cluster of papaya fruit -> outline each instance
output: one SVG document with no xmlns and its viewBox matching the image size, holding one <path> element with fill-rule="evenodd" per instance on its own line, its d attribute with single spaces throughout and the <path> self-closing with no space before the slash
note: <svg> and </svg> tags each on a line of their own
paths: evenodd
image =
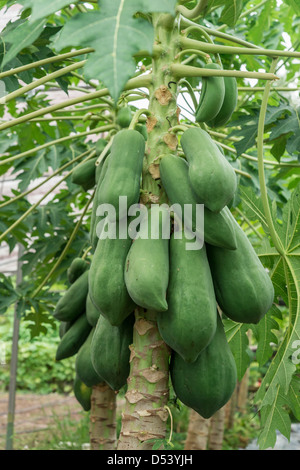
<svg viewBox="0 0 300 470">
<path fill-rule="evenodd" d="M 192 408 L 205 418 L 209 418 L 229 400 L 236 386 L 237 374 L 235 362 L 227 340 L 221 316 L 243 323 L 258 323 L 271 307 L 274 299 L 274 289 L 270 278 L 241 227 L 236 221 L 228 207 L 238 189 L 235 171 L 206 130 L 199 127 L 192 127 L 184 131 L 180 141 L 185 158 L 174 155 L 164 155 L 160 161 L 160 181 L 171 206 L 154 204 L 147 208 L 144 217 L 147 223 L 141 223 L 135 237 L 129 235 L 130 224 L 129 207 L 140 202 L 140 191 L 146 140 L 141 131 L 125 128 L 115 135 L 109 152 L 96 170 L 94 183 L 96 187 L 91 219 L 90 235 L 93 252 L 91 263 L 87 266 L 81 259 L 82 272 L 69 278 L 71 285 L 57 305 L 54 316 L 62 322 L 64 331 L 57 352 L 57 359 L 76 354 L 76 381 L 90 392 L 93 384 L 105 382 L 114 390 L 118 390 L 126 383 L 129 372 L 129 347 L 132 341 L 135 307 L 143 308 L 156 313 L 158 328 L 163 339 L 171 350 L 170 374 L 175 393 L 184 404 Z M 204 232 L 198 234 L 196 217 L 198 204 L 204 207 Z M 202 240 L 202 248 L 197 250 L 186 249 L 192 234 Z M 175 221 L 187 204 L 193 209 L 180 226 Z M 104 203 L 115 208 L 114 218 L 97 210 Z M 229 118 L 221 106 L 214 117 L 204 117 L 219 121 Z M 115 228 L 115 236 L 104 236 L 107 223 Z M 205 93 L 200 100 L 198 111 L 206 107 Z M 126 196 L 126 206 L 120 206 L 120 196 Z M 210 81 L 204 88 L 204 92 L 210 91 Z M 167 225 L 169 229 L 169 238 L 163 231 Z M 79 384 L 73 390 L 79 397 Z M 222 95 L 222 106 L 226 101 L 226 93 Z M 69 269 L 74 272 L 73 262 Z"/>
</svg>

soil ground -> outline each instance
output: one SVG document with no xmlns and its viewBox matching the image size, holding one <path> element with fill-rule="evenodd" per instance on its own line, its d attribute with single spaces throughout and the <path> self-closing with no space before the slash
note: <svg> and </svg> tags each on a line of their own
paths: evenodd
<svg viewBox="0 0 300 470">
<path fill-rule="evenodd" d="M 47 439 L 46 432 L 52 439 L 58 420 L 62 423 L 62 419 L 68 418 L 74 421 L 81 419 L 83 414 L 81 407 L 75 398 L 71 396 L 64 396 L 56 394 L 44 395 L 22 394 L 16 396 L 16 402 L 14 428 L 14 449 L 33 448 L 37 446 L 39 441 Z M 8 394 L 0 393 L 0 450 L 5 450 L 8 402 Z"/>
</svg>

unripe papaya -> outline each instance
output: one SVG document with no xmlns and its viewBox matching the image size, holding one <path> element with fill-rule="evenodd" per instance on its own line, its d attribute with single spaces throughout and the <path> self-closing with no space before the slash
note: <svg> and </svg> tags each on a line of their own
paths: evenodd
<svg viewBox="0 0 300 470">
<path fill-rule="evenodd" d="M 129 106 L 125 106 L 125 107 L 120 108 L 117 113 L 116 122 L 120 127 L 124 128 L 128 128 L 131 122 L 132 118 L 132 111 Z"/>
<path fill-rule="evenodd" d="M 158 327 L 161 335 L 166 344 L 179 354 L 187 362 L 194 362 L 203 349 L 209 344 L 215 334 L 217 319 L 216 302 L 211 274 L 207 258 L 205 244 L 200 250 L 187 250 L 185 245 L 189 242 L 183 231 L 177 234 L 180 238 L 175 237 L 177 232 L 173 233 L 170 242 L 170 278 L 167 295 L 168 310 L 157 314 Z"/>
<path fill-rule="evenodd" d="M 172 155 L 165 155 L 160 162 L 160 173 L 161 181 L 171 205 L 174 205 L 174 211 L 180 217 L 176 204 L 180 206 L 182 214 L 184 214 L 184 225 L 192 232 L 196 233 L 196 208 L 197 200 L 189 181 L 189 165 L 183 158 Z M 232 221 L 228 214 L 228 210 L 226 207 L 218 213 L 213 213 L 204 206 L 204 238 L 205 242 L 213 245 L 230 249 L 236 249 L 235 231 L 232 225 Z M 187 204 L 191 206 L 192 210 L 192 218 L 190 219 L 185 208 Z"/>
<path fill-rule="evenodd" d="M 79 403 L 82 407 L 84 411 L 90 411 L 91 407 L 91 401 L 92 389 L 91 387 L 87 387 L 80 379 L 76 373 L 75 376 L 73 386 L 73 390 L 75 397 Z"/>
<path fill-rule="evenodd" d="M 207 246 L 208 257 L 213 279 L 217 302 L 224 314 L 234 321 L 244 323 L 258 323 L 271 307 L 274 299 L 274 288 L 271 280 L 245 233 L 232 216 L 236 233 L 237 245 L 237 249 L 233 251 L 211 246 Z"/>
<path fill-rule="evenodd" d="M 62 321 L 72 321 L 76 320 L 79 316 L 85 312 L 86 303 L 86 299 L 88 292 L 88 280 L 89 272 L 85 271 L 80 277 L 75 280 L 60 299 L 57 304 L 55 310 L 53 314 L 56 319 Z"/>
<path fill-rule="evenodd" d="M 64 335 L 61 340 L 58 346 L 56 353 L 56 360 L 59 361 L 66 358 L 74 356 L 79 350 L 82 345 L 86 339 L 92 328 L 88 322 L 85 313 L 76 320 Z"/>
<path fill-rule="evenodd" d="M 143 124 L 137 124 L 135 127 L 136 130 L 142 134 L 146 142 L 148 139 L 148 135 L 147 126 Z"/>
<path fill-rule="evenodd" d="M 105 139 L 101 138 L 99 138 L 96 143 L 95 145 L 95 149 L 97 154 L 97 157 L 100 156 L 100 155 L 108 143 Z"/>
<path fill-rule="evenodd" d="M 75 257 L 72 261 L 67 271 L 68 282 L 69 280 L 70 284 L 73 284 L 89 267 L 89 263 L 85 260 L 79 257 Z"/>
<path fill-rule="evenodd" d="M 237 187 L 237 178 L 234 170 L 226 158 L 220 151 L 207 132 L 199 128 L 190 128 L 183 133 L 181 140 L 181 144 L 185 155 L 189 163 L 189 177 L 192 188 L 197 198 L 198 202 L 204 204 L 207 208 L 213 212 L 220 212 L 234 197 Z"/>
<path fill-rule="evenodd" d="M 115 209 L 115 213 L 108 212 L 108 218 L 113 221 L 121 219 L 127 215 L 129 207 L 139 202 L 140 194 L 140 182 L 142 171 L 145 148 L 145 139 L 138 131 L 123 129 L 115 135 L 112 145 L 109 160 L 109 164 L 101 186 L 101 190 L 99 194 L 98 204 L 109 204 Z M 124 197 L 124 205 L 121 206 L 119 196 Z"/>
<path fill-rule="evenodd" d="M 93 250 L 95 250 L 98 241 L 97 230 L 97 224 L 106 216 L 97 216 L 97 209 L 99 205 L 99 201 L 101 188 L 102 183 L 108 167 L 109 161 L 109 155 L 100 163 L 101 167 L 101 170 L 96 169 L 96 175 L 97 183 L 92 210 L 90 226 L 90 239 Z M 98 175 L 99 172 L 99 177 Z"/>
<path fill-rule="evenodd" d="M 72 322 L 67 322 L 61 321 L 59 325 L 59 338 L 61 339 L 71 326 L 72 324 Z"/>
<path fill-rule="evenodd" d="M 82 186 L 82 188 L 86 191 L 87 191 L 95 186 L 95 173 L 96 169 L 95 164 L 97 160 L 97 157 L 95 157 L 83 163 L 83 164 L 76 168 L 72 174 L 72 182 L 75 184 Z"/>
<path fill-rule="evenodd" d="M 170 215 L 168 209 L 158 205 L 153 205 L 141 222 L 141 227 L 137 237 L 132 244 L 127 257 L 125 265 L 125 282 L 129 294 L 136 304 L 144 308 L 157 311 L 165 311 L 168 307 L 166 299 L 166 293 L 169 280 L 169 238 L 164 238 L 164 230 L 166 230 L 170 236 Z"/>
<path fill-rule="evenodd" d="M 125 261 L 132 242 L 128 234 L 123 238 L 119 238 L 119 230 L 127 229 L 127 222 L 123 219 L 122 221 L 109 225 L 116 234 L 116 238 L 109 236 L 105 238 L 99 238 L 95 252 L 93 256 L 89 273 L 89 294 L 94 305 L 101 311 L 102 315 L 110 321 L 112 325 L 117 326 L 121 324 L 124 320 L 134 309 L 135 305 L 128 293 L 125 283 L 124 277 Z"/>
<path fill-rule="evenodd" d="M 95 330 L 95 326 L 90 332 L 87 338 L 80 348 L 76 356 L 75 367 L 76 373 L 80 379 L 87 387 L 91 387 L 100 383 L 104 381 L 95 370 L 92 363 L 91 354 L 91 345 L 93 337 Z"/>
<path fill-rule="evenodd" d="M 225 126 L 230 119 L 232 115 L 236 108 L 238 99 L 238 93 L 237 82 L 235 77 L 224 77 L 225 89 L 225 94 L 223 103 L 221 108 L 219 112 L 215 117 L 215 118 L 206 123 L 211 127 L 221 127 Z"/>
<path fill-rule="evenodd" d="M 89 294 L 88 293 L 86 300 L 86 313 L 87 319 L 89 323 L 92 327 L 95 327 L 99 318 L 100 314 L 100 312 L 93 303 Z"/>
<path fill-rule="evenodd" d="M 91 345 L 91 358 L 94 369 L 113 390 L 120 390 L 126 383 L 130 368 L 130 351 L 129 347 L 132 342 L 133 335 L 134 315 L 127 317 L 119 327 L 113 325 L 101 315 L 98 321 L 93 337 Z"/>
<path fill-rule="evenodd" d="M 197 107 L 195 116 L 197 123 L 206 122 L 210 121 L 215 118 L 220 111 L 224 100 L 225 94 L 225 89 L 224 78 L 220 76 L 211 76 L 209 77 L 202 77 L 202 86 L 200 98 L 199 103 Z M 221 70 L 221 66 L 215 63 L 211 63 L 204 66 L 209 69 Z"/>
<path fill-rule="evenodd" d="M 235 389 L 237 380 L 237 373 L 235 361 L 227 341 L 222 321 L 217 314 L 217 327 L 216 332 L 213 338 L 206 348 L 201 352 L 196 360 L 192 363 L 185 362 L 180 355 L 175 352 L 171 355 L 170 372 L 172 384 L 176 395 L 182 403 L 191 408 L 204 418 L 208 419 L 226 404 L 231 397 Z"/>
</svg>

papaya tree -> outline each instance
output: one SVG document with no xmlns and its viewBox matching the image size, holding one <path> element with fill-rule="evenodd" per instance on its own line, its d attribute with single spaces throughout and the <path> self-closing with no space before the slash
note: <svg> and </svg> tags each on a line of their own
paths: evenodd
<svg viewBox="0 0 300 470">
<path fill-rule="evenodd" d="M 277 429 L 289 438 L 291 419 L 300 419 L 298 365 L 300 333 L 299 224 L 299 94 L 297 69 L 299 64 L 299 6 L 297 2 L 268 0 L 226 2 L 222 0 L 129 0 L 69 1 L 22 0 L 18 17 L 4 28 L 0 47 L 1 73 L 0 173 L 13 175 L 18 185 L 1 200 L 1 242 L 5 242 L 12 251 L 18 242 L 24 246 L 22 284 L 16 289 L 12 279 L 1 275 L 1 313 L 17 301 L 19 315 L 31 320 L 32 336 L 46 332 L 48 323 L 59 325 L 61 338 L 56 360 L 76 355 L 74 392 L 84 409 L 91 410 L 91 448 L 129 450 L 168 447 L 167 424 L 171 415 L 170 395 L 206 420 L 218 415 L 233 394 L 237 381 L 242 379 L 253 359 L 248 350 L 255 343 L 255 361 L 268 368 L 251 405 L 261 414 L 260 448 L 274 447 Z M 118 440 L 115 425 L 115 402 L 118 391 L 123 390 L 125 401 Z M 67 94 L 66 98 L 50 102 L 54 89 Z M 6 10 L 18 2 L 0 0 L 0 6 Z M 54 289 L 57 282 L 65 286 L 62 296 Z M 41 198 L 30 198 L 42 189 Z"/>
</svg>

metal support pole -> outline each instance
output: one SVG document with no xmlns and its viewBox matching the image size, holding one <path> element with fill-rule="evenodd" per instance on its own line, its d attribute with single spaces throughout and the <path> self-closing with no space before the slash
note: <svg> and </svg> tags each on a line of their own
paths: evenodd
<svg viewBox="0 0 300 470">
<path fill-rule="evenodd" d="M 17 303 L 15 304 L 14 317 L 13 334 L 12 345 L 12 349 L 10 369 L 9 398 L 8 409 L 7 429 L 6 434 L 6 450 L 13 450 L 13 440 L 14 428 L 15 410 L 16 388 L 17 371 L 18 359 L 18 343 L 19 339 L 20 319 L 17 312 Z M 22 281 L 22 265 L 21 258 L 23 254 L 23 247 L 20 243 L 18 246 L 18 258 L 16 278 L 16 285 L 19 285 Z"/>
</svg>

